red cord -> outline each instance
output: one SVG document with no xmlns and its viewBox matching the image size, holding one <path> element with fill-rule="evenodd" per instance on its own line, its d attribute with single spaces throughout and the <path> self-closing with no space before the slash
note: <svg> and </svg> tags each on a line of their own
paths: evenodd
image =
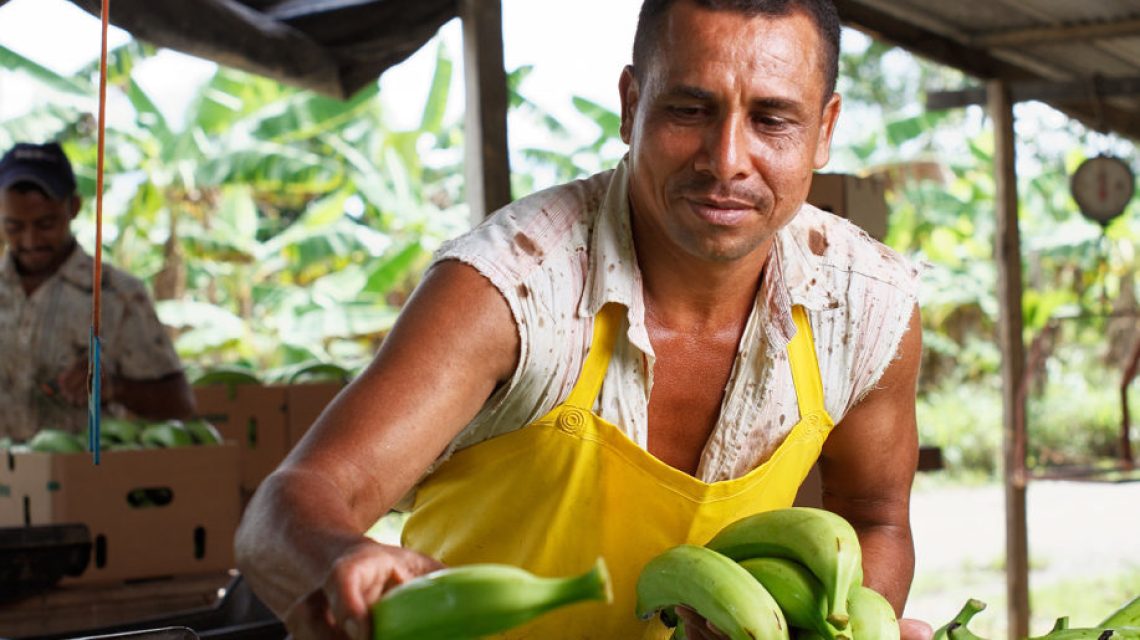
<svg viewBox="0 0 1140 640">
<path fill-rule="evenodd" d="M 108 45 L 109 5 L 111 0 L 103 0 L 101 21 L 102 33 L 100 68 L 99 102 L 96 191 L 96 230 L 93 283 L 93 316 L 92 321 L 93 333 L 96 338 L 100 337 L 101 319 L 102 250 L 103 203 L 106 94 Z"/>
</svg>

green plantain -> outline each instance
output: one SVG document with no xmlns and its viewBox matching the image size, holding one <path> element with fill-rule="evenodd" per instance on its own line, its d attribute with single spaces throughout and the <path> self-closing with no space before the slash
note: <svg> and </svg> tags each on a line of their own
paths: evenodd
<svg viewBox="0 0 1140 640">
<path fill-rule="evenodd" d="M 1106 618 L 1097 626 L 1105 628 L 1126 627 L 1140 627 L 1140 596 L 1137 597 L 1125 604 Z"/>
<path fill-rule="evenodd" d="M 599 559 L 591 570 L 581 575 L 562 578 L 539 577 L 518 567 L 496 564 L 480 564 L 441 569 L 400 585 L 387 593 L 371 607 L 374 640 L 468 640 L 511 629 L 556 608 L 586 600 L 611 601 L 609 577 L 603 560 Z"/>
<path fill-rule="evenodd" d="M 878 592 L 868 587 L 860 586 L 852 590 L 849 599 L 850 627 L 854 640 L 900 640 L 900 630 L 897 617 L 891 604 Z"/>
<path fill-rule="evenodd" d="M 695 611 L 732 640 L 775 640 L 788 638 L 788 626 L 780 607 L 762 585 L 737 563 L 722 555 L 704 547 L 684 544 L 668 549 L 654 558 L 642 569 L 637 584 L 637 616 L 647 620 L 666 607 L 683 605 Z"/>
<path fill-rule="evenodd" d="M 728 525 L 705 545 L 736 560 L 767 556 L 780 557 L 798 561 L 812 571 L 823 584 L 828 597 L 827 621 L 840 630 L 846 628 L 848 621 L 847 601 L 851 589 L 862 584 L 862 562 L 860 544 L 854 529 L 843 517 L 826 510 L 807 507 L 791 507 L 751 515 Z"/>
<path fill-rule="evenodd" d="M 969 640 L 977 637 L 965 628 L 969 621 L 980 612 L 986 608 L 986 603 L 976 599 L 970 598 L 963 606 L 954 619 L 934 632 L 932 640 L 963 639 Z"/>
<path fill-rule="evenodd" d="M 851 635 L 837 630 L 827 622 L 828 600 L 822 582 L 804 566 L 797 561 L 776 557 L 762 557 L 743 560 L 738 563 L 764 586 L 779 605 L 791 627 L 813 631 L 826 640 L 850 639 Z"/>
</svg>

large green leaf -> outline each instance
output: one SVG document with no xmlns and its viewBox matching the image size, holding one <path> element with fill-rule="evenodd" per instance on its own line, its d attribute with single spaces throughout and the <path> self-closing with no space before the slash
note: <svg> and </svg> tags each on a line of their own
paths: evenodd
<svg viewBox="0 0 1140 640">
<path fill-rule="evenodd" d="M 379 88 L 379 83 L 371 83 L 348 100 L 344 101 L 312 93 L 297 93 L 286 100 L 270 103 L 254 124 L 252 135 L 258 139 L 282 142 L 308 140 L 328 131 L 337 129 L 351 122 L 362 112 L 374 107 Z"/>
<path fill-rule="evenodd" d="M 342 337 L 374 336 L 389 331 L 394 324 L 398 314 L 398 310 L 371 304 L 350 303 L 324 308 L 313 309 L 300 315 L 293 324 L 293 330 L 301 335 L 311 336 L 319 341 Z"/>
<path fill-rule="evenodd" d="M 108 51 L 107 62 L 107 85 L 124 86 L 132 80 L 132 74 L 137 65 L 155 54 L 157 50 L 154 46 L 132 39 Z M 97 55 L 87 64 L 78 70 L 75 75 L 82 78 L 92 78 L 96 83 L 100 73 L 100 60 Z"/>
<path fill-rule="evenodd" d="M 441 39 L 437 48 L 435 69 L 428 96 L 423 111 L 419 131 L 424 132 L 431 132 L 441 130 L 448 103 L 453 73 L 453 63 Z"/>
<path fill-rule="evenodd" d="M 149 130 L 155 138 L 160 149 L 173 149 L 174 137 L 169 127 L 165 117 L 151 98 L 133 78 L 127 78 L 127 96 L 136 112 L 136 121 L 143 127 Z M 160 152 L 161 156 L 168 160 L 173 159 L 169 156 Z"/>
<path fill-rule="evenodd" d="M 225 150 L 224 154 L 206 160 L 198 169 L 198 182 L 208 185 L 246 184 L 260 191 L 287 193 L 322 193 L 334 190 L 344 179 L 342 168 L 327 158 L 304 149 L 271 142 L 249 141 Z"/>
<path fill-rule="evenodd" d="M 69 94 L 89 97 L 95 95 L 97 89 L 89 83 L 80 78 L 72 77 L 65 77 L 5 47 L 0 46 L 0 66 L 6 70 L 23 72 L 39 82 L 58 91 Z"/>
<path fill-rule="evenodd" d="M 573 96 L 572 101 L 576 109 L 595 123 L 601 130 L 599 137 L 601 141 L 619 139 L 621 120 L 619 114 L 595 102 L 579 96 Z"/>
<path fill-rule="evenodd" d="M 361 291 L 377 294 L 386 294 L 399 282 L 406 277 L 412 267 L 425 257 L 426 253 L 421 243 L 416 240 L 403 247 L 398 251 L 377 261 L 372 268 Z"/>
</svg>

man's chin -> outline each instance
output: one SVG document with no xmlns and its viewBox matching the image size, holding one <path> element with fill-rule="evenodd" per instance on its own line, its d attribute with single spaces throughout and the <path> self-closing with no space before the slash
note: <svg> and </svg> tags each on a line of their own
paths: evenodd
<svg viewBox="0 0 1140 640">
<path fill-rule="evenodd" d="M 30 259 L 16 257 L 15 263 L 18 272 L 24 276 L 40 276 L 50 274 L 53 270 L 54 261 L 50 257 L 41 259 Z"/>
</svg>

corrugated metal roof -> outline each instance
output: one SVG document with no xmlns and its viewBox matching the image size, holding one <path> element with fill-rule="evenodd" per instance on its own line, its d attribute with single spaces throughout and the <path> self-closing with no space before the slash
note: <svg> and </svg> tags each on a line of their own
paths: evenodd
<svg viewBox="0 0 1140 640">
<path fill-rule="evenodd" d="M 1097 129 L 1114 131 L 1140 140 L 1140 35 L 1140 0 L 835 0 L 847 24 L 983 79 L 1004 78 L 1014 81 L 1036 81 L 1032 86 L 1041 89 L 1043 80 L 1066 84 L 1055 88 L 1054 94 L 1064 88 L 1063 95 L 1052 95 L 1045 101 Z"/>
<path fill-rule="evenodd" d="M 1046 101 L 1097 129 L 1109 129 L 1140 140 L 1140 99 L 1135 82 L 1114 86 L 1113 80 L 1140 80 L 1140 0 L 835 0 L 846 24 L 981 78 L 1070 82 L 1066 98 L 1052 97 Z M 393 65 L 404 60 L 434 35 L 438 28 L 458 14 L 458 0 L 116 0 L 111 5 L 112 21 L 141 39 L 338 97 L 350 95 Z M 100 0 L 71 0 L 91 13 L 97 13 Z M 1127 90 L 1126 95 L 1109 95 L 1110 89 Z"/>
</svg>

